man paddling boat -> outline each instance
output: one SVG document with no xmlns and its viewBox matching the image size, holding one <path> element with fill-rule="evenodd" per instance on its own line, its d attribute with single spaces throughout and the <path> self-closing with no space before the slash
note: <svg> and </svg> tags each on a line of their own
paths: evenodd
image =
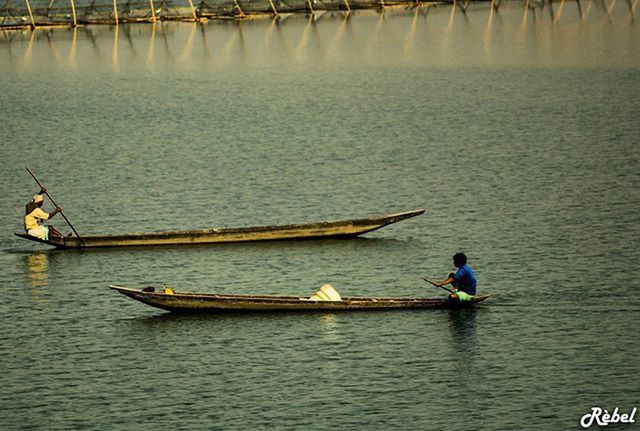
<svg viewBox="0 0 640 431">
<path fill-rule="evenodd" d="M 450 273 L 447 279 L 439 282 L 435 282 L 434 284 L 441 287 L 450 284 L 453 286 L 456 291 L 452 296 L 454 295 L 461 301 L 469 301 L 476 295 L 477 281 L 474 271 L 467 265 L 467 256 L 463 253 L 456 253 L 453 257 L 454 266 L 459 269 L 454 273 Z"/>
<path fill-rule="evenodd" d="M 32 201 L 26 205 L 24 220 L 24 226 L 26 233 L 39 239 L 48 240 L 50 232 L 54 236 L 62 236 L 59 232 L 52 227 L 48 227 L 41 223 L 53 217 L 63 209 L 56 207 L 50 214 L 41 209 L 44 199 L 43 194 L 47 192 L 43 187 L 39 193 L 34 196 Z"/>
</svg>

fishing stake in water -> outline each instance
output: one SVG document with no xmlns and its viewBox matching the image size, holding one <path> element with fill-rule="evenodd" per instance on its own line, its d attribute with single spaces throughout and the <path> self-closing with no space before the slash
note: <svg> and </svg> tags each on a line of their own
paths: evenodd
<svg viewBox="0 0 640 431">
<path fill-rule="evenodd" d="M 44 186 L 38 179 L 30 168 L 25 166 L 25 168 L 41 188 L 50 200 L 55 207 L 59 208 L 59 206 L 54 200 L 51 196 L 46 190 Z M 61 210 L 60 213 L 64 219 L 69 225 L 77 237 L 83 245 L 86 245 L 74 227 Z"/>
</svg>

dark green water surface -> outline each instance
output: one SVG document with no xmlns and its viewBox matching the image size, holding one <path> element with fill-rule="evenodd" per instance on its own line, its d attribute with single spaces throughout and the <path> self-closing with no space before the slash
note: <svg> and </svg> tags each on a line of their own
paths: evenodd
<svg viewBox="0 0 640 431">
<path fill-rule="evenodd" d="M 594 1 L 530 8 L 513 1 L 492 12 L 488 5 L 472 4 L 466 14 L 448 7 L 423 7 L 352 14 L 324 13 L 311 20 L 303 15 L 243 22 L 173 23 L 0 33 L 0 280 L 3 294 L 0 303 L 0 430 L 243 430 L 247 429 L 436 430 L 578 430 L 580 418 L 594 406 L 628 411 L 640 405 L 638 262 L 640 258 L 640 28 L 634 3 Z M 57 251 L 16 238 L 25 204 L 37 190 L 23 166 L 31 165 L 81 234 L 108 233 L 307 222 L 377 215 L 424 207 L 426 214 L 353 240 L 94 251 Z M 111 283 L 139 287 L 167 284 L 177 291 L 309 295 L 328 282 L 345 296 L 441 296 L 421 278 L 442 278 L 452 269 L 451 254 L 464 250 L 479 279 L 480 290 L 493 296 L 475 310 L 185 316 L 173 315 L 132 301 L 106 288 Z M 70 230 L 58 215 L 51 223 L 66 233 Z M 637 429 L 634 423 L 614 429 Z"/>
</svg>

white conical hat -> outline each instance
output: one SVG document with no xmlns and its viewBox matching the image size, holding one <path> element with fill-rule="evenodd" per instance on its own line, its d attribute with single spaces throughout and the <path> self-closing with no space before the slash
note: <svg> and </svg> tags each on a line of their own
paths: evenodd
<svg viewBox="0 0 640 431">
<path fill-rule="evenodd" d="M 324 284 L 316 293 L 309 298 L 310 300 L 323 301 L 342 301 L 340 294 L 329 284 Z"/>
</svg>

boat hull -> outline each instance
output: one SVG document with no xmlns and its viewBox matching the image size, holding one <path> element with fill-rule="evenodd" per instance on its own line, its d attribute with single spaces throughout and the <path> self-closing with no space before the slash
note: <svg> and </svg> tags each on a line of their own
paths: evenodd
<svg viewBox="0 0 640 431">
<path fill-rule="evenodd" d="M 206 244 L 269 241 L 321 239 L 332 238 L 351 238 L 424 213 L 424 208 L 405 212 L 376 217 L 351 220 L 301 224 L 239 228 L 229 228 L 141 233 L 136 233 L 117 235 L 104 235 L 82 236 L 82 241 L 76 237 L 51 238 L 47 241 L 22 233 L 16 233 L 18 237 L 64 249 L 79 248 L 128 247 L 145 246 L 188 245 Z"/>
<path fill-rule="evenodd" d="M 472 301 L 462 302 L 445 298 L 376 297 L 344 297 L 339 301 L 315 301 L 302 297 L 262 295 L 237 295 L 180 293 L 146 292 L 139 289 L 128 288 L 122 286 L 110 285 L 109 287 L 128 297 L 151 306 L 172 312 L 193 313 L 201 312 L 213 313 L 267 311 L 323 311 L 327 312 L 367 310 L 416 309 L 447 308 L 459 308 L 472 306 L 487 299 L 490 295 L 476 295 Z"/>
</svg>

